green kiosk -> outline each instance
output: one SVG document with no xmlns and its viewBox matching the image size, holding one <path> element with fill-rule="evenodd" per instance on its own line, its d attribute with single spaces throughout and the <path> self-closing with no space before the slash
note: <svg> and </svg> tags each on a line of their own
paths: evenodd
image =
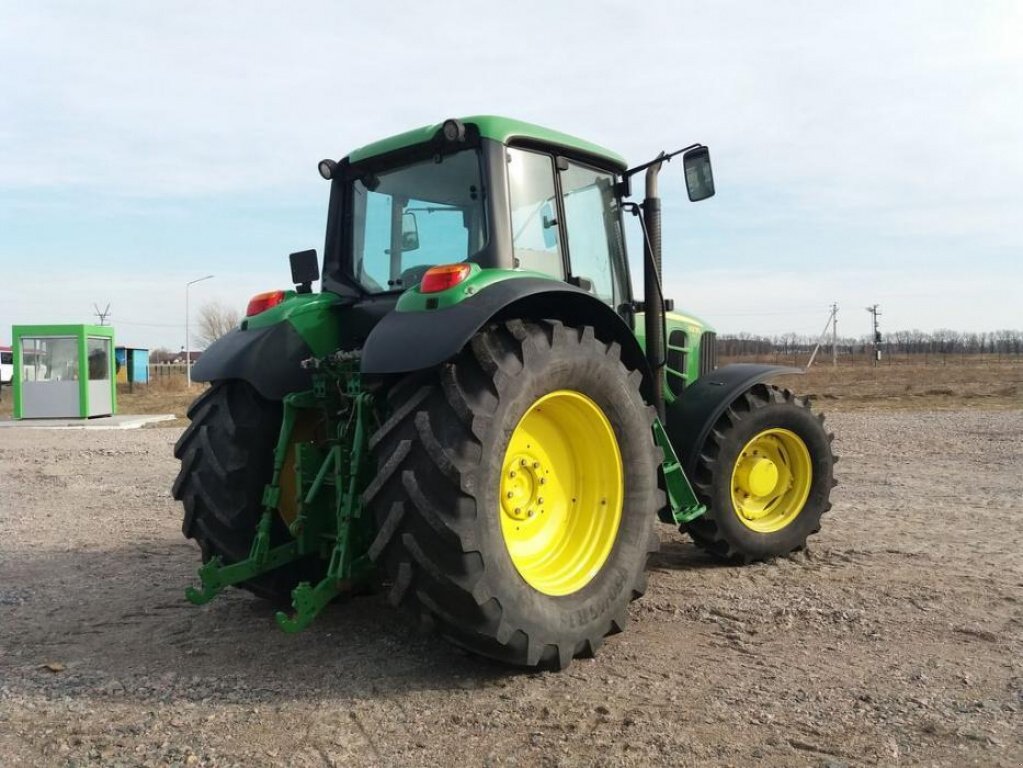
<svg viewBox="0 0 1023 768">
<path fill-rule="evenodd" d="M 114 329 L 107 326 L 81 325 L 17 325 L 12 328 L 14 360 L 13 386 L 15 419 L 50 418 L 88 418 L 113 415 L 116 411 L 116 389 L 114 351 Z"/>
</svg>

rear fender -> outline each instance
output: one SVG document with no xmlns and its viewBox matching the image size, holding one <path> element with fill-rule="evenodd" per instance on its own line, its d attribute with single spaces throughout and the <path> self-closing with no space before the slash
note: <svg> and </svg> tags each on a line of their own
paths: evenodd
<svg viewBox="0 0 1023 768">
<path fill-rule="evenodd" d="M 278 324 L 255 329 L 234 329 L 209 346 L 192 368 L 192 380 L 205 382 L 229 379 L 239 379 L 249 382 L 265 399 L 280 400 L 288 393 L 310 389 L 312 385 L 309 373 L 301 367 L 301 362 L 312 356 L 312 351 L 292 325 L 286 321 Z"/>
<path fill-rule="evenodd" d="M 713 426 L 729 406 L 744 392 L 754 385 L 779 375 L 802 374 L 802 369 L 789 367 L 742 363 L 725 366 L 702 376 L 684 390 L 681 396 L 667 407 L 665 429 L 687 475 L 692 477 L 695 470 L 696 460 Z"/>
<path fill-rule="evenodd" d="M 238 379 L 248 382 L 266 399 L 279 400 L 289 393 L 311 389 L 311 376 L 301 365 L 302 361 L 314 356 L 322 356 L 336 350 L 340 343 L 339 312 L 346 303 L 333 294 L 295 294 L 289 291 L 285 300 L 271 309 L 242 321 L 241 326 L 223 336 L 208 347 L 192 368 L 192 379 L 198 381 Z"/>
<path fill-rule="evenodd" d="M 649 402 L 652 398 L 652 377 L 641 347 L 627 323 L 610 307 L 586 291 L 569 284 L 543 278 L 517 277 L 496 282 L 454 305 L 428 310 L 391 312 L 378 323 L 365 342 L 361 365 L 363 374 L 402 374 L 435 367 L 455 357 L 478 331 L 489 323 L 512 319 L 556 319 L 573 326 L 593 325 L 596 336 L 606 342 L 616 342 L 620 345 L 622 362 L 631 369 L 638 370 L 643 374 L 642 394 Z"/>
</svg>

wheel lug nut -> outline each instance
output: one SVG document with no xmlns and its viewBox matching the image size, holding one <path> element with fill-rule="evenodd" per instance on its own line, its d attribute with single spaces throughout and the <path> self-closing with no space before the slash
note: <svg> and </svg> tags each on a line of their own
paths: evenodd
<svg viewBox="0 0 1023 768">
<path fill-rule="evenodd" d="M 516 477 L 516 473 L 513 469 L 509 474 L 509 477 L 512 478 Z"/>
<path fill-rule="evenodd" d="M 539 469 L 540 467 L 540 466 L 539 462 L 535 462 L 534 460 L 532 467 L 533 466 L 534 469 Z"/>
<path fill-rule="evenodd" d="M 542 477 L 540 478 L 539 479 L 539 484 L 542 485 L 546 483 L 546 479 Z"/>
<path fill-rule="evenodd" d="M 517 515 L 521 514 L 521 508 L 517 508 L 519 507 L 515 508 L 515 514 Z"/>
<path fill-rule="evenodd" d="M 537 501 L 538 505 L 542 505 L 544 502 L 543 498 L 542 497 L 538 497 Z"/>
<path fill-rule="evenodd" d="M 509 499 L 514 497 L 514 492 L 510 491 L 508 491 L 507 494 L 507 498 L 509 498 Z"/>
<path fill-rule="evenodd" d="M 520 461 L 520 465 L 524 467 L 525 467 L 529 464 L 528 463 L 525 459 L 521 459 Z"/>
<path fill-rule="evenodd" d="M 533 510 L 528 510 L 527 515 L 527 516 L 531 518 L 534 514 Z"/>
</svg>

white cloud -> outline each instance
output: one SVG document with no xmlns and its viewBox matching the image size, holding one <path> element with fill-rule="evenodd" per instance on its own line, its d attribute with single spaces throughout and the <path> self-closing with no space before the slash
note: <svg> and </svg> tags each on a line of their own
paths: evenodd
<svg viewBox="0 0 1023 768">
<path fill-rule="evenodd" d="M 920 252 L 931 252 L 952 286 L 987 278 L 972 301 L 959 303 L 962 325 L 1001 324 L 1005 311 L 989 299 L 996 279 L 973 276 L 999 270 L 1023 247 L 1023 183 L 1023 10 L 1015 3 L 748 3 L 602 2 L 542 3 L 531 0 L 515 4 L 467 3 L 444 6 L 349 3 L 235 4 L 150 4 L 33 3 L 7 7 L 0 32 L 0 188 L 7 200 L 71 189 L 98 212 L 93 228 L 74 232 L 116 252 L 123 244 L 103 242 L 102 218 L 120 205 L 145 210 L 154 199 L 209 203 L 208 228 L 217 228 L 218 204 L 245 194 L 287 201 L 306 194 L 316 161 L 401 130 L 456 114 L 498 112 L 548 124 L 613 147 L 637 163 L 662 149 L 700 140 L 712 145 L 720 197 L 684 215 L 715 223 L 715 250 L 749 258 L 749 231 L 761 228 L 766 242 L 818 238 L 830 266 L 772 285 L 777 303 L 800 306 L 807 294 L 824 294 L 866 258 L 891 263 L 900 283 L 929 283 L 936 278 L 918 270 Z M 181 264 L 151 264 L 155 286 L 181 280 L 172 270 L 201 267 L 201 257 L 182 253 Z M 120 314 L 171 316 L 169 308 L 118 302 Z M 13 264 L 26 245 L 0 233 L 0 260 Z M 703 294 L 723 313 L 736 294 L 710 287 Z M 909 300 L 914 317 L 934 317 L 930 300 Z M 900 269 L 892 239 L 902 238 L 913 261 Z M 677 177 L 665 183 L 665 195 L 681 195 Z M 76 242 L 69 239 L 65 254 L 53 258 L 71 260 Z M 80 289 L 65 276 L 61 291 Z M 757 304 L 757 290 L 749 289 L 745 301 Z M 100 295 L 90 285 L 86 307 Z M 15 319 L 0 308 L 0 323 Z M 267 270 L 277 284 L 283 271 Z"/>
</svg>

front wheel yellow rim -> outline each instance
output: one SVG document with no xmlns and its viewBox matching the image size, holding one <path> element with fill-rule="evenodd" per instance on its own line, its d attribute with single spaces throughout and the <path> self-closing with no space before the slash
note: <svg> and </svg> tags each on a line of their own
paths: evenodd
<svg viewBox="0 0 1023 768">
<path fill-rule="evenodd" d="M 522 578 L 541 594 L 563 596 L 580 590 L 597 575 L 612 551 L 622 517 L 624 493 L 624 474 L 619 446 L 611 424 L 599 406 L 587 396 L 572 390 L 558 390 L 536 400 L 521 418 L 511 435 L 502 465 L 499 510 L 503 538 L 512 561 Z"/>
<path fill-rule="evenodd" d="M 780 428 L 773 428 L 758 433 L 742 448 L 733 468 L 731 479 L 731 491 L 733 507 L 740 521 L 749 528 L 760 533 L 772 533 L 782 530 L 796 519 L 806 504 L 812 480 L 812 464 L 809 451 L 804 441 L 792 431 Z"/>
</svg>

